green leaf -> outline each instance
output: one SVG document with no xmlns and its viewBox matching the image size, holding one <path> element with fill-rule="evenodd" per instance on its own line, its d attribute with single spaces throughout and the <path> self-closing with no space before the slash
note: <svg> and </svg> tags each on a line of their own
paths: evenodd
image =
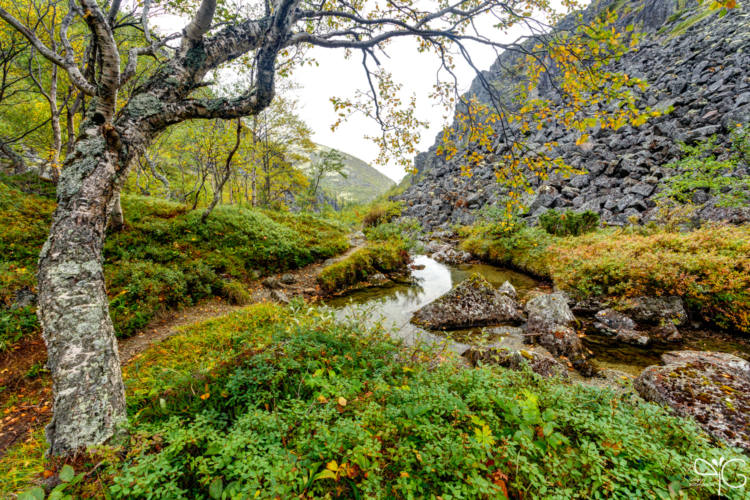
<svg viewBox="0 0 750 500">
<path fill-rule="evenodd" d="M 216 444 L 209 446 L 204 455 L 208 456 L 213 455 L 219 454 L 221 451 L 221 446 Z"/>
<path fill-rule="evenodd" d="M 209 486 L 209 494 L 213 499 L 220 500 L 223 490 L 223 481 L 219 476 L 213 480 Z"/>
<path fill-rule="evenodd" d="M 68 464 L 64 465 L 59 473 L 59 477 L 61 481 L 65 482 L 69 482 L 73 479 L 75 475 L 75 470 Z"/>
<path fill-rule="evenodd" d="M 32 489 L 25 491 L 21 493 L 17 496 L 17 500 L 44 500 L 45 494 L 44 490 L 40 487 L 36 487 Z"/>
<path fill-rule="evenodd" d="M 328 469 L 325 469 L 313 477 L 313 481 L 317 481 L 317 480 L 329 478 L 334 479 L 336 478 L 336 474 L 332 471 Z"/>
<path fill-rule="evenodd" d="M 634 28 L 635 27 L 631 24 L 626 27 L 626 31 L 628 32 L 632 32 Z"/>
</svg>

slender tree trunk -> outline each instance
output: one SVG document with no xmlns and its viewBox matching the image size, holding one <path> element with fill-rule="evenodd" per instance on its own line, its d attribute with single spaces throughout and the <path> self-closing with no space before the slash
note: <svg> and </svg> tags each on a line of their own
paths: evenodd
<svg viewBox="0 0 750 500">
<path fill-rule="evenodd" d="M 129 162 L 121 157 L 117 149 L 108 144 L 98 128 L 90 128 L 76 143 L 75 155 L 68 158 L 58 185 L 58 206 L 54 213 L 49 237 L 42 250 L 38 261 L 39 304 L 38 313 L 48 351 L 48 365 L 52 373 L 54 400 L 54 415 L 46 429 L 51 454 L 74 454 L 85 446 L 105 442 L 117 434 L 119 425 L 126 421 L 125 394 L 115 333 L 109 314 L 109 302 L 105 287 L 102 252 L 108 218 L 114 207 L 126 172 L 121 169 Z"/>
<path fill-rule="evenodd" d="M 252 206 L 253 208 L 257 208 L 257 167 L 253 165 L 252 176 Z"/>
<path fill-rule="evenodd" d="M 224 173 L 215 188 L 212 201 L 202 215 L 201 219 L 202 223 L 206 221 L 210 214 L 221 199 L 223 189 L 225 184 L 231 176 L 231 162 L 234 155 L 240 146 L 241 140 L 241 121 L 239 118 L 237 121 L 236 142 L 233 148 L 228 155 L 226 160 Z"/>
</svg>

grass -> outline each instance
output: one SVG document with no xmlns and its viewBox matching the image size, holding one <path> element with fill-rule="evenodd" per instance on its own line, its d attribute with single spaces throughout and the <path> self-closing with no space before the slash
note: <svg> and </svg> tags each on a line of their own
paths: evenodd
<svg viewBox="0 0 750 500">
<path fill-rule="evenodd" d="M 142 328 L 161 310 L 177 309 L 213 297 L 223 297 L 240 304 L 248 299 L 242 289 L 258 275 L 296 268 L 337 255 L 350 247 L 346 237 L 348 226 L 316 215 L 266 211 L 224 206 L 218 206 L 204 225 L 200 221 L 200 211 L 191 212 L 188 206 L 148 197 L 124 196 L 122 202 L 125 215 L 126 230 L 109 234 L 103 250 L 106 282 L 110 300 L 110 310 L 118 336 L 127 336 Z M 33 307 L 11 312 L 9 308 L 19 287 L 34 289 L 36 260 L 47 235 L 55 202 L 49 198 L 52 191 L 48 185 L 17 177 L 1 177 L 0 182 L 0 350 L 4 350 L 23 339 L 37 334 L 39 330 Z"/>
<path fill-rule="evenodd" d="M 47 448 L 47 444 L 44 438 L 44 431 L 43 427 L 36 430 L 22 441 L 18 442 L 9 448 L 7 452 L 0 461 L 0 496 L 4 498 L 6 494 L 24 489 L 42 474 L 45 465 L 44 454 Z"/>
<path fill-rule="evenodd" d="M 123 369 L 129 408 L 131 415 L 144 416 L 177 413 L 190 406 L 190 401 L 170 400 L 170 395 L 191 394 L 197 390 L 202 395 L 206 393 L 204 384 L 209 383 L 210 374 L 215 374 L 236 362 L 242 354 L 255 349 L 262 349 L 270 339 L 267 327 L 283 321 L 288 315 L 288 310 L 272 303 L 259 303 L 220 318 L 212 319 L 182 328 L 181 333 L 154 346 L 135 359 Z"/>
<path fill-rule="evenodd" d="M 560 287 L 578 292 L 584 296 L 601 296 L 617 299 L 641 296 L 680 295 L 691 311 L 724 328 L 750 333 L 750 226 L 711 226 L 688 232 L 672 232 L 656 229 L 639 232 L 605 229 L 577 237 L 554 237 L 537 228 L 525 228 L 508 238 L 490 238 L 483 234 L 469 230 L 463 248 L 483 259 L 514 267 L 541 277 L 550 278 Z"/>
<path fill-rule="evenodd" d="M 691 469 L 694 459 L 741 458 L 735 450 L 715 447 L 693 422 L 671 416 L 668 411 L 633 398 L 629 393 L 569 384 L 557 379 L 544 379 L 529 371 L 515 372 L 496 367 L 467 368 L 449 359 L 438 363 L 430 346 L 411 346 L 407 351 L 383 329 L 366 327 L 358 318 L 343 324 L 324 309 L 257 305 L 227 318 L 203 322 L 145 353 L 138 373 L 126 371 L 131 419 L 131 440 L 123 449 L 102 448 L 88 462 L 106 461 L 98 472 L 114 499 L 275 498 L 407 499 L 424 498 L 526 498 L 670 498 L 669 490 L 683 492 L 680 498 L 707 499 L 715 492 L 715 484 L 698 482 Z M 40 450 L 18 449 L 2 465 L 11 470 L 19 459 L 38 463 Z M 172 372 L 184 373 L 177 383 L 162 380 Z M 726 498 L 743 498 L 744 491 L 729 490 Z M 735 479 L 739 471 L 729 466 L 725 474 Z M 88 485 L 81 486 L 81 491 L 100 491 Z M 137 395 L 152 392 L 151 399 Z"/>
<path fill-rule="evenodd" d="M 403 269 L 409 261 L 408 248 L 405 242 L 397 240 L 392 243 L 385 243 L 373 244 L 358 250 L 342 261 L 331 265 L 325 268 L 318 277 L 318 281 L 321 288 L 325 293 L 335 293 L 362 281 L 377 273 L 388 273 Z"/>
</svg>

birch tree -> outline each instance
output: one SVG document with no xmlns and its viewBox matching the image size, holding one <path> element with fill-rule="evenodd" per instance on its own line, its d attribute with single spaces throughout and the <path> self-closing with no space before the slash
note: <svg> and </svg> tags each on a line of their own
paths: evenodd
<svg viewBox="0 0 750 500">
<path fill-rule="evenodd" d="M 72 0 L 57 32 L 62 51 L 46 46 L 40 34 L 0 7 L 0 17 L 23 36 L 38 54 L 58 67 L 89 104 L 81 121 L 72 152 L 65 158 L 57 190 L 58 205 L 38 265 L 38 307 L 53 382 L 54 416 L 46 429 L 52 455 L 70 455 L 85 447 L 110 440 L 126 420 L 126 404 L 117 345 L 108 307 L 101 255 L 107 224 L 119 199 L 120 190 L 135 162 L 166 128 L 187 120 L 216 119 L 234 120 L 259 114 L 273 101 L 277 81 L 305 59 L 310 48 L 339 50 L 347 57 L 360 57 L 369 86 L 355 100 L 335 100 L 340 113 L 363 112 L 379 122 L 382 135 L 375 138 L 385 154 L 393 154 L 405 163 L 414 150 L 421 123 L 415 116 L 413 102 L 402 99 L 391 75 L 377 67 L 389 43 L 402 37 L 416 40 L 416 50 L 433 54 L 440 66 L 435 95 L 451 108 L 460 97 L 454 76 L 455 57 L 462 57 L 471 64 L 470 44 L 482 44 L 498 50 L 514 50 L 537 62 L 536 75 L 551 65 L 562 66 L 567 79 L 579 74 L 586 85 L 561 87 L 561 92 L 593 92 L 599 80 L 609 85 L 618 79 L 586 79 L 589 58 L 606 59 L 619 43 L 613 32 L 546 34 L 541 39 L 542 47 L 520 43 L 499 43 L 476 28 L 475 19 L 488 17 L 499 31 L 521 24 L 537 35 L 548 33 L 549 4 L 541 0 L 390 0 L 382 2 L 371 0 L 266 0 L 239 14 L 222 14 L 215 0 L 179 4 L 191 19 L 182 32 L 158 38 L 148 26 L 151 0 L 138 1 L 130 12 L 120 13 L 121 1 L 86 0 Z M 192 95 L 198 89 L 211 85 L 210 74 L 238 61 L 252 65 L 253 77 L 248 86 L 224 97 L 203 97 Z M 77 59 L 67 33 L 73 22 L 85 23 L 96 55 L 93 66 Z M 143 45 L 123 50 L 115 37 L 118 15 L 141 27 Z M 139 59 L 147 56 L 158 61 L 158 68 L 126 93 L 123 88 L 135 76 Z M 504 108 L 497 113 L 499 120 L 519 119 L 517 110 Z M 524 139 L 517 129 L 507 127 L 507 140 L 514 142 Z M 581 100 L 559 99 L 577 113 L 584 111 L 574 106 Z M 320 78 L 338 78 L 336 74 L 322 73 Z"/>
</svg>

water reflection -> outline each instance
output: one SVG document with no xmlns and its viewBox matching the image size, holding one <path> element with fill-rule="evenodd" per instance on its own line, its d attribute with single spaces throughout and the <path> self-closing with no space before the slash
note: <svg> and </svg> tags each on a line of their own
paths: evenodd
<svg viewBox="0 0 750 500">
<path fill-rule="evenodd" d="M 444 265 L 426 256 L 419 256 L 414 259 L 414 264 L 425 268 L 412 270 L 409 277 L 379 286 L 356 290 L 342 296 L 325 300 L 326 304 L 338 310 L 337 314 L 344 316 L 350 314 L 349 307 L 365 304 L 375 305 L 375 319 L 384 318 L 384 324 L 388 326 L 396 326 L 399 336 L 409 342 L 417 338 L 425 340 L 444 340 L 442 336 L 435 335 L 415 326 L 410 323 L 413 312 L 438 298 L 475 273 L 480 273 L 496 288 L 507 280 L 515 287 L 521 297 L 538 285 L 537 281 L 525 275 L 513 271 L 484 264 L 453 266 Z M 461 340 L 471 342 L 471 338 L 476 332 L 462 331 L 454 332 Z M 457 343 L 457 350 L 465 349 L 465 344 Z"/>
</svg>

